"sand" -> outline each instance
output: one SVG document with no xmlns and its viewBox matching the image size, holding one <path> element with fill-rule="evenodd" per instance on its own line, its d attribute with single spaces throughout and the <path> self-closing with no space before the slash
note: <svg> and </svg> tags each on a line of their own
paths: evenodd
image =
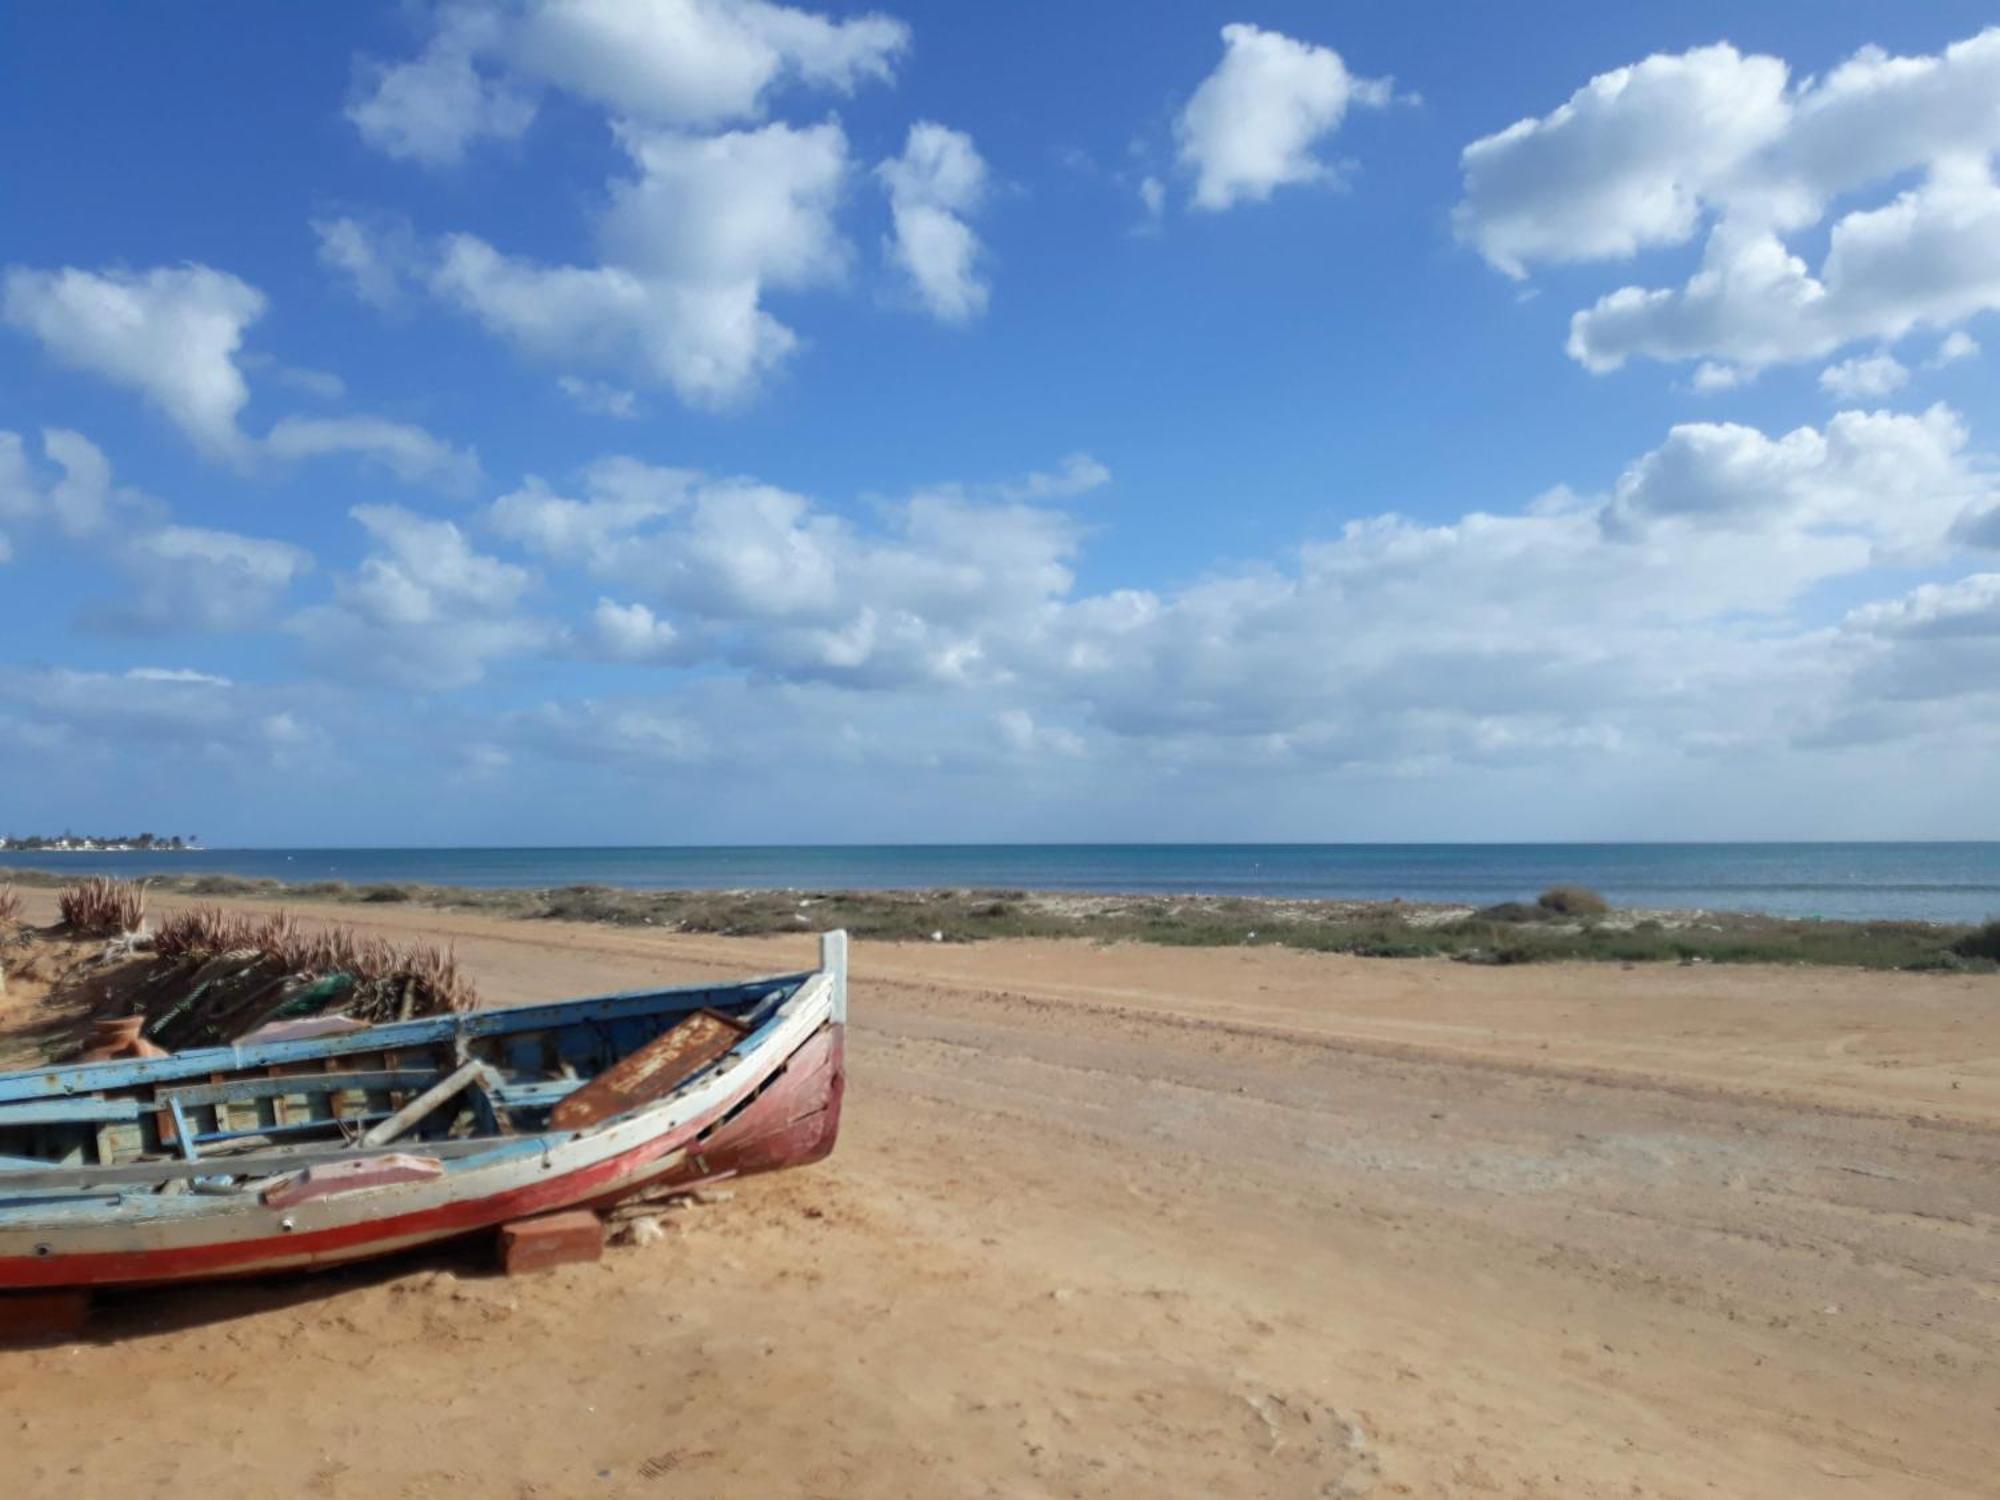
<svg viewBox="0 0 2000 1500">
<path fill-rule="evenodd" d="M 1544 966 L 1498 969 L 1257 950 L 1193 950 L 1025 941 L 962 946 L 858 945 L 848 1113 L 839 1151 L 826 1165 L 741 1184 L 731 1200 L 679 1213 L 666 1241 L 532 1279 L 505 1281 L 465 1251 L 302 1281 L 129 1295 L 103 1310 L 92 1343 L 0 1355 L 5 1492 L 10 1495 L 649 1496 L 1995 1496 L 2000 1486 L 2000 980 L 1814 969 Z M 811 939 L 735 940 L 387 908 L 360 914 L 370 928 L 450 936 L 494 1003 L 806 965 Z"/>
</svg>

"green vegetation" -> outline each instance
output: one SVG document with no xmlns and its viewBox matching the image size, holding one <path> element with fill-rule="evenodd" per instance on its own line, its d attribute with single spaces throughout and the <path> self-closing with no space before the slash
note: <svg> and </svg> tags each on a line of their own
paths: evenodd
<svg viewBox="0 0 2000 1500">
<path fill-rule="evenodd" d="M 1063 938 L 1186 946 L 1272 945 L 1381 958 L 1445 958 L 1494 965 L 1556 961 L 1771 963 L 1990 973 L 2000 969 L 2000 921 L 1982 928 L 1918 922 L 1836 922 L 1708 912 L 1620 913 L 1577 887 L 1557 887 L 1532 904 L 1515 901 L 1476 911 L 1405 903 L 1035 893 L 1000 889 L 893 891 L 643 891 L 594 886 L 512 891 L 325 881 L 291 887 L 274 880 L 207 875 L 153 879 L 154 892 L 298 902 L 401 903 L 519 918 L 595 922 L 724 935 L 806 933 L 842 927 L 862 938 L 903 941 Z M 54 884 L 56 877 L 16 871 L 20 884 Z"/>
<path fill-rule="evenodd" d="M 1610 910 L 1609 903 L 1598 893 L 1585 887 L 1570 885 L 1558 885 L 1542 892 L 1536 904 L 1547 912 L 1562 916 L 1580 917 L 1606 915 Z"/>
<path fill-rule="evenodd" d="M 2000 918 L 1994 918 L 1977 928 L 1966 933 L 1953 944 L 1952 951 L 1961 958 L 1994 962 L 2000 962 Z"/>
</svg>

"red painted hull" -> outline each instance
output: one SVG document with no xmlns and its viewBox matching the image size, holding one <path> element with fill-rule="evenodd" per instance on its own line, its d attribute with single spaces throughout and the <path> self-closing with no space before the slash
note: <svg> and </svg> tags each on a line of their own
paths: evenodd
<svg viewBox="0 0 2000 1500">
<path fill-rule="evenodd" d="M 844 1095 L 844 1026 L 831 1023 L 802 1045 L 787 1065 L 746 1107 L 713 1129 L 708 1138 L 691 1147 L 683 1163 L 651 1180 L 654 1185 L 672 1186 L 724 1177 L 745 1176 L 818 1162 L 832 1152 L 837 1138 Z"/>
<path fill-rule="evenodd" d="M 821 1160 L 832 1151 L 837 1136 L 844 1088 L 844 1027 L 835 1021 L 812 1033 L 780 1068 L 709 1113 L 578 1170 L 550 1175 L 509 1191 L 455 1201 L 414 1213 L 364 1220 L 310 1232 L 169 1248 L 63 1255 L 58 1258 L 0 1257 L 0 1290 L 158 1284 L 343 1263 L 496 1228 L 503 1223 L 569 1208 L 607 1205 L 640 1190 L 759 1173 Z"/>
</svg>

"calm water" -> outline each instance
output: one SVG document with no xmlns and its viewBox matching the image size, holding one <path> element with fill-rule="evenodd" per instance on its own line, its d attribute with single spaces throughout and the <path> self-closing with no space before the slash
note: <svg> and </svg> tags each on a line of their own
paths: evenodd
<svg viewBox="0 0 2000 1500">
<path fill-rule="evenodd" d="M 1622 906 L 1723 908 L 1831 918 L 1897 917 L 1971 922 L 2000 914 L 2000 843 L 1857 843 L 1845 844 L 804 846 L 715 848 L 250 849 L 171 854 L 37 855 L 0 851 L 0 865 L 123 875 L 215 872 L 299 881 L 401 882 L 498 887 L 539 887 L 584 884 L 668 888 L 802 887 L 883 889 L 934 886 L 983 886 L 1054 890 L 1198 893 L 1485 903 L 1528 897 L 1559 881 L 1587 884 Z"/>
</svg>

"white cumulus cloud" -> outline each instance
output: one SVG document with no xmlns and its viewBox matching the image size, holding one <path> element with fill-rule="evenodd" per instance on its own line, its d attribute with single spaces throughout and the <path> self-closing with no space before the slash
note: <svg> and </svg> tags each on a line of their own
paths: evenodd
<svg viewBox="0 0 2000 1500">
<path fill-rule="evenodd" d="M 389 154 L 436 166 L 454 163 L 479 139 L 513 139 L 528 129 L 536 113 L 535 97 L 543 88 L 558 88 L 625 120 L 659 126 L 702 129 L 760 121 L 772 93 L 788 84 L 849 94 L 866 81 L 886 81 L 910 42 L 907 26 L 885 15 L 866 13 L 835 21 L 816 12 L 757 0 L 531 0 L 517 5 L 463 3 L 439 10 L 434 32 L 416 57 L 397 63 L 369 62 L 347 115 L 366 141 Z"/>
<path fill-rule="evenodd" d="M 488 517 L 496 530 L 543 557 L 640 596 L 648 612 L 642 619 L 625 606 L 615 620 L 601 608 L 594 622 L 599 638 L 659 642 L 661 626 L 670 627 L 684 660 L 715 659 L 777 676 L 871 687 L 981 680 L 996 671 L 985 650 L 995 620 L 1006 619 L 1014 631 L 1029 631 L 1039 610 L 1070 587 L 1068 559 L 1078 542 L 1075 524 L 1064 514 L 1027 505 L 977 502 L 955 493 L 926 493 L 887 509 L 881 530 L 864 529 L 799 494 L 749 480 L 712 478 L 627 464 L 595 467 L 585 477 L 586 499 L 563 497 L 538 483 L 497 501 Z"/>
<path fill-rule="evenodd" d="M 0 670 L 0 704 L 12 704 L 36 727 L 42 744 L 61 755 L 64 765 L 101 758 L 115 764 L 134 745 L 145 745 L 149 757 L 170 752 L 189 752 L 225 766 L 254 759 L 283 758 L 307 730 L 290 712 L 271 712 L 271 692 L 191 668 L 140 667 L 121 672 L 71 670 Z"/>
<path fill-rule="evenodd" d="M 1224 59 L 1194 92 L 1175 123 L 1180 162 L 1194 176 L 1193 203 L 1201 209 L 1222 210 L 1242 202 L 1264 202 L 1279 186 L 1331 179 L 1335 170 L 1316 154 L 1316 148 L 1340 126 L 1350 106 L 1380 107 L 1390 102 L 1393 87 L 1388 80 L 1356 77 L 1337 51 L 1244 23 L 1223 27 Z"/>
<path fill-rule="evenodd" d="M 49 428 L 40 433 L 43 468 L 31 461 L 26 444 L 18 433 L 0 431 L 0 519 L 34 527 L 46 522 L 71 540 L 97 540 L 117 529 L 126 530 L 149 523 L 164 515 L 164 508 L 137 490 L 116 483 L 109 457 L 83 434 L 69 429 Z"/>
<path fill-rule="evenodd" d="M 1073 498 L 1110 484 L 1113 477 L 1110 469 L 1088 453 L 1079 452 L 1066 455 L 1054 471 L 1032 471 L 1020 479 L 1003 482 L 993 488 L 997 498 L 1008 501 L 1038 501 Z"/>
<path fill-rule="evenodd" d="M 279 459 L 294 460 L 343 453 L 356 455 L 385 468 L 401 480 L 464 493 L 477 483 L 481 472 L 475 451 L 456 448 L 420 427 L 373 416 L 358 416 L 317 418 L 293 416 L 277 421 L 264 441 L 265 450 Z"/>
<path fill-rule="evenodd" d="M 615 587 L 589 619 L 589 654 L 677 669 L 733 670 L 773 690 L 862 692 L 881 704 L 905 755 L 977 756 L 977 748 L 942 729 L 952 704 L 982 715 L 1010 753 L 1123 764 L 1424 767 L 1450 763 L 1525 764 L 1576 754 L 1616 758 L 1782 748 L 1813 734 L 1882 738 L 1909 731 L 1892 715 L 1861 731 L 1852 709 L 1873 693 L 1856 627 L 1807 618 L 1805 604 L 1829 580 L 1865 580 L 1877 568 L 1947 568 L 2000 503 L 1956 413 L 1937 406 L 1922 414 L 1852 411 L 1782 434 L 1730 423 L 1685 423 L 1629 464 L 1601 496 L 1553 495 L 1519 510 L 1424 524 L 1392 513 L 1355 521 L 1284 556 L 1167 588 L 1076 592 L 1074 566 L 1083 535 L 1064 511 L 1002 499 L 994 488 L 949 487 L 878 508 L 868 523 L 776 486 L 624 464 L 588 474 L 578 499 L 536 485 L 496 503 L 489 521 L 548 564 Z"/>
<path fill-rule="evenodd" d="M 116 600 L 87 602 L 79 614 L 84 625 L 117 632 L 234 631 L 262 624 L 296 580 L 313 566 L 309 553 L 289 543 L 171 522 L 166 505 L 116 480 L 110 458 L 84 435 L 64 428 L 42 433 L 43 469 L 32 464 L 20 435 L 0 430 L 0 520 L 38 526 L 44 522 L 109 563 L 123 577 Z"/>
<path fill-rule="evenodd" d="M 506 32 L 502 12 L 461 6 L 442 11 L 440 28 L 418 57 L 398 63 L 365 62 L 357 91 L 346 114 L 366 142 L 391 156 L 438 167 L 459 161 L 471 143 L 482 138 L 513 139 L 526 132 L 536 113 L 533 98 L 511 80 L 482 72 L 477 60 L 481 50 L 499 44 Z"/>
<path fill-rule="evenodd" d="M 906 25 L 885 15 L 867 12 L 837 22 L 812 11 L 755 0 L 572 0 L 531 5 L 509 48 L 513 64 L 629 118 L 674 125 L 709 126 L 761 118 L 770 92 L 786 80 L 848 94 L 864 82 L 887 81 L 910 40 Z"/>
<path fill-rule="evenodd" d="M 1880 399 L 1889 396 L 1909 382 L 1910 372 L 1900 361 L 1885 351 L 1867 356 L 1858 356 L 1827 367 L 1820 372 L 1819 385 L 1834 399 L 1848 402 Z"/>
<path fill-rule="evenodd" d="M 617 134 L 637 173 L 615 183 L 597 230 L 603 260 L 597 265 L 546 265 L 504 253 L 470 234 L 449 237 L 429 280 L 434 291 L 528 353 L 564 363 L 606 365 L 672 388 L 688 403 L 716 407 L 740 400 L 780 366 L 798 343 L 795 334 L 762 305 L 769 289 L 797 290 L 835 282 L 845 273 L 849 250 L 833 219 L 848 173 L 846 138 L 837 123 L 801 128 L 778 124 L 704 138 L 622 126 Z"/>
<path fill-rule="evenodd" d="M 1862 702 L 1967 700 L 1984 705 L 1987 714 L 2000 695 L 2000 573 L 1976 573 L 1952 582 L 1922 584 L 1902 597 L 1866 605 L 1851 612 L 1843 622 L 1842 634 L 1865 652 L 1855 678 Z"/>
<path fill-rule="evenodd" d="M 521 611 L 522 601 L 535 580 L 525 568 L 475 550 L 457 525 L 392 506 L 365 505 L 350 512 L 374 545 L 358 569 L 335 579 L 333 602 L 299 611 L 288 624 L 321 662 L 342 675 L 383 681 L 419 691 L 454 689 L 476 682 L 495 661 L 544 649 L 555 641 L 555 631 Z"/>
<path fill-rule="evenodd" d="M 1971 335 L 1962 330 L 1954 330 L 1941 341 L 1931 363 L 1935 368 L 1976 358 L 1981 351 L 1981 347 Z"/>
<path fill-rule="evenodd" d="M 390 309 L 401 303 L 409 280 L 421 263 L 421 253 L 409 225 L 398 221 L 370 223 L 351 215 L 310 220 L 317 242 L 317 260 L 344 281 L 358 299 L 380 309 Z"/>
<path fill-rule="evenodd" d="M 650 608 L 640 603 L 622 605 L 608 598 L 601 598 L 593 612 L 594 640 L 599 652 L 611 660 L 638 663 L 672 662 L 680 656 L 680 636 L 671 624 L 658 618 Z"/>
<path fill-rule="evenodd" d="M 236 424 L 250 393 L 237 360 L 245 329 L 263 315 L 267 303 L 262 293 L 236 277 L 202 264 L 137 272 L 9 268 L 0 305 L 8 323 L 34 336 L 55 359 L 139 392 L 211 456 L 240 461 L 249 447 Z"/>
<path fill-rule="evenodd" d="M 1632 358 L 1700 360 L 1753 372 L 1768 365 L 1821 358 L 1855 341 L 1891 342 L 1920 327 L 1943 330 L 2000 304 L 2000 192 L 1992 168 L 2000 142 L 2000 27 L 1927 55 L 1901 58 L 1867 47 L 1823 77 L 1795 79 L 1781 58 L 1743 55 L 1725 44 L 1646 60 L 1592 79 L 1557 109 L 1472 143 L 1463 153 L 1465 193 L 1455 215 L 1458 232 L 1500 270 L 1518 278 L 1534 263 L 1612 260 L 1705 237 L 1700 266 L 1681 286 L 1622 286 L 1574 316 L 1568 348 L 1594 372 L 1616 369 Z M 1793 241 L 1825 220 L 1841 200 L 1873 190 L 1894 195 L 1843 210 L 1829 223 L 1821 264 L 1810 266 Z"/>
<path fill-rule="evenodd" d="M 558 375 L 557 386 L 580 410 L 623 420 L 636 417 L 638 413 L 637 396 L 631 390 L 605 382 L 591 380 L 570 374 Z"/>
<path fill-rule="evenodd" d="M 875 170 L 889 195 L 894 231 L 887 244 L 891 259 L 905 273 L 923 305 L 941 321 L 963 324 L 985 311 L 990 289 L 979 268 L 982 246 L 967 220 L 985 196 L 987 169 L 970 136 L 927 120 L 911 126 L 902 155 L 881 163 Z"/>
<path fill-rule="evenodd" d="M 1788 121 L 1787 67 L 1774 57 L 1744 57 L 1726 43 L 1673 56 L 1658 56 L 1597 76 L 1546 117 L 1524 120 L 1466 147 L 1461 158 L 1466 190 L 1454 216 L 1459 231 L 1496 267 L 1518 278 L 1531 263 L 1630 258 L 1643 248 L 1682 243 L 1696 233 L 1707 202 L 1732 187 L 1748 160 L 1783 134 Z"/>
<path fill-rule="evenodd" d="M 137 533 L 118 542 L 112 556 L 127 582 L 118 599 L 87 606 L 83 621 L 97 628 L 151 636 L 178 631 L 234 633 L 263 625 L 280 605 L 295 582 L 313 566 L 310 554 L 290 543 L 201 527 L 169 525 Z"/>
<path fill-rule="evenodd" d="M 1802 427 L 1774 439 L 1755 428 L 1729 423 L 1682 424 L 1672 429 L 1665 443 L 1630 466 L 1620 478 L 1604 516 L 1609 529 L 1627 535 L 1664 522 L 1782 536 L 1795 556 L 1829 541 L 1852 548 L 1863 561 L 1922 558 L 1940 548 L 1969 505 L 1990 492 L 1990 483 L 1968 456 L 1968 433 L 1957 414 L 1941 404 L 1920 415 L 1853 411 L 1837 414 L 1821 429 Z"/>
</svg>

